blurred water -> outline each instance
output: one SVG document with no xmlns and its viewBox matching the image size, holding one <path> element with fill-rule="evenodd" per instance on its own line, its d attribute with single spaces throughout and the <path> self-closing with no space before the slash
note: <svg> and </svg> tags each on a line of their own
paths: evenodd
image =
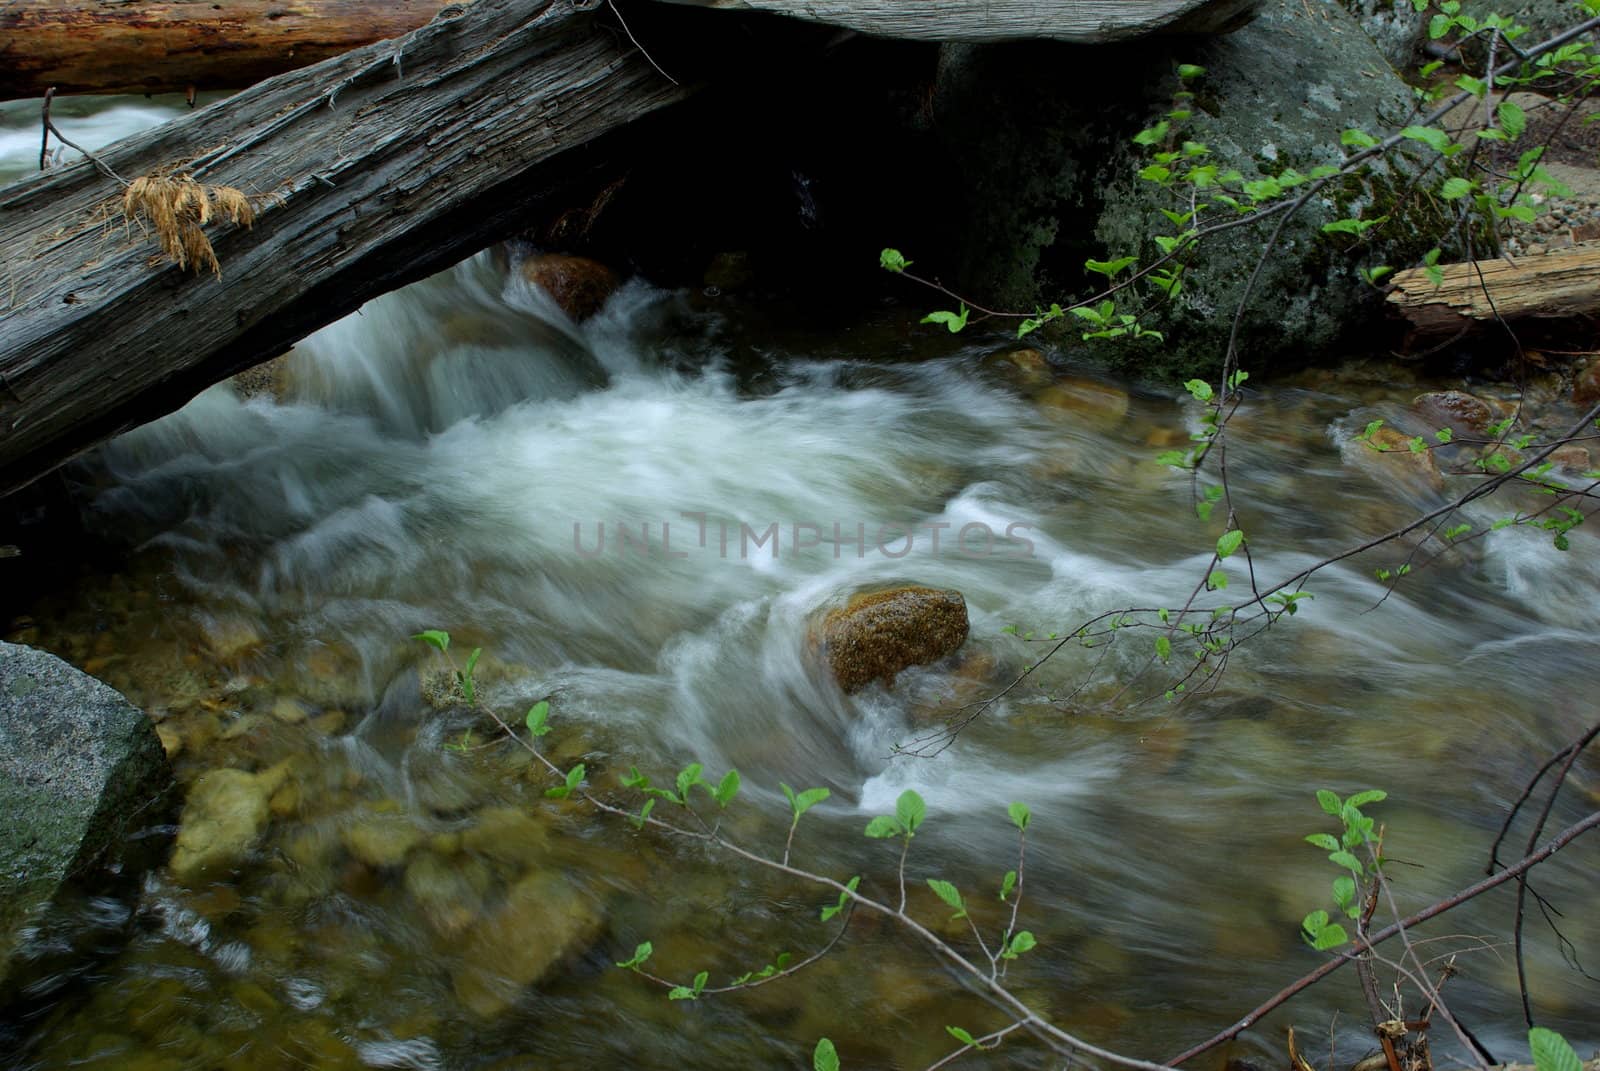
<svg viewBox="0 0 1600 1071">
<path fill-rule="evenodd" d="M 926 733 L 941 700 L 992 694 L 1029 664 L 1045 636 L 1120 606 L 1176 606 L 1191 592 L 1219 529 L 1194 520 L 1187 482 L 1149 459 L 1197 414 L 1176 392 L 1109 385 L 1128 410 L 1056 408 L 985 367 L 993 337 L 896 363 L 909 321 L 892 313 L 836 337 L 776 345 L 759 308 L 720 309 L 630 283 L 589 323 L 572 325 L 497 252 L 378 301 L 298 345 L 266 393 L 244 400 L 227 383 L 105 448 L 81 476 L 94 525 L 138 548 L 123 574 L 89 577 L 33 610 L 40 641 L 100 673 L 162 719 L 186 783 L 217 767 L 288 771 L 272 795 L 272 821 L 238 872 L 201 882 L 153 876 L 126 949 L 40 984 L 13 1063 L 26 1067 L 529 1067 L 582 1058 L 605 1067 L 800 1067 L 818 1035 L 833 1035 L 851 1067 L 923 1067 L 950 1049 L 942 1026 L 999 1024 L 913 944 L 870 922 L 808 975 L 733 997 L 679 1003 L 609 965 L 649 938 L 663 973 L 732 975 L 822 943 L 818 892 L 549 803 L 533 770 L 463 713 L 431 708 L 419 629 L 447 628 L 460 646 L 483 645 L 485 696 L 510 715 L 553 695 L 553 749 L 609 793 L 634 763 L 663 780 L 688 760 L 743 773 L 746 788 L 724 828 L 772 851 L 787 826 L 777 782 L 833 789 L 799 837 L 799 861 L 889 896 L 895 853 L 858 832 L 912 786 L 931 808 L 910 872 L 957 881 L 986 925 L 1000 925 L 994 890 L 1016 856 L 1004 805 L 1019 798 L 1033 806 L 1023 919 L 1042 944 L 1010 977 L 1043 1012 L 1098 1043 L 1159 1059 L 1220 1027 L 1318 961 L 1296 937 L 1300 917 L 1327 902 L 1332 869 L 1301 838 L 1325 827 L 1312 791 L 1383 786 L 1399 896 L 1408 910 L 1474 881 L 1503 812 L 1537 762 L 1595 718 L 1589 687 L 1600 615 L 1593 541 L 1580 529 L 1567 556 L 1533 533 L 1509 532 L 1419 573 L 1372 613 L 1388 551 L 1321 572 L 1303 612 L 1244 648 L 1214 692 L 1179 706 L 1160 700 L 1165 675 L 1123 687 L 1150 658 L 1147 636 L 1122 640 L 1106 655 L 1069 647 L 934 759 L 894 758 L 894 745 Z M 1229 464 L 1261 578 L 1289 575 L 1446 493 L 1372 468 L 1351 438 L 1377 410 L 1396 415 L 1420 385 L 1397 382 L 1382 398 L 1336 382 L 1261 388 L 1241 413 Z M 808 638 L 819 612 L 861 587 L 906 582 L 960 590 L 973 622 L 961 663 L 918 670 L 849 698 L 830 683 Z M 1507 897 L 1466 908 L 1426 936 L 1466 935 L 1451 1005 L 1501 1057 L 1524 1055 L 1506 951 Z M 1279 1060 L 1283 1025 L 1335 1035 L 1342 1067 L 1368 1049 L 1355 980 L 1333 981 L 1247 1035 L 1232 1053 Z M 1529 947 L 1541 1014 L 1584 1049 L 1599 1044 L 1597 984 L 1563 965 L 1555 940 L 1540 929 Z M 1596 951 L 1595 847 L 1579 843 L 1539 881 L 1579 951 Z M 583 936 L 556 969 L 525 985 L 495 947 L 516 934 L 532 957 L 566 927 Z M 530 927 L 512 928 L 516 891 L 549 879 L 574 900 Z M 374 862 L 365 831 L 402 835 L 405 864 Z M 59 923 L 67 935 L 126 924 L 88 909 Z M 1006 1066 L 1055 1066 L 1023 1042 L 1005 1049 Z"/>
</svg>

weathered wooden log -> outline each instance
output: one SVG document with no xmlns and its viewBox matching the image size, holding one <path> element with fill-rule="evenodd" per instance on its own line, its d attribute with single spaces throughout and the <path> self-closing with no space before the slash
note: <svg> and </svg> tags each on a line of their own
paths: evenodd
<svg viewBox="0 0 1600 1071">
<path fill-rule="evenodd" d="M 563 154 L 689 93 L 670 83 L 620 34 L 566 0 L 480 0 L 462 12 L 448 11 L 418 31 L 274 79 L 104 150 L 102 161 L 124 179 L 165 174 L 246 192 L 255 210 L 252 227 L 212 220 L 203 228 L 221 263 L 221 278 L 180 268 L 159 255 L 149 220 L 123 221 L 124 188 L 85 161 L 0 190 L 0 496 L 110 436 L 179 406 L 210 384 L 285 351 L 292 343 L 372 298 L 451 264 L 528 224 L 526 204 Z"/>
<path fill-rule="evenodd" d="M 435 17 L 451 0 L 218 0 L 15 0 L 0 6 L 0 99 L 39 97 L 52 86 L 62 93 L 142 93 L 241 88 L 273 75 L 317 63 L 357 47 L 409 33 Z"/>
<path fill-rule="evenodd" d="M 1585 245 L 1507 261 L 1502 258 L 1442 266 L 1443 282 L 1436 287 L 1422 268 L 1403 271 L 1393 276 L 1394 287 L 1386 300 L 1407 320 L 1418 337 L 1438 337 L 1460 333 L 1477 321 L 1493 321 L 1497 315 L 1507 321 L 1564 320 L 1600 317 L 1600 245 Z"/>
<path fill-rule="evenodd" d="M 1262 0 L 666 0 L 693 6 L 764 11 L 839 26 L 878 36 L 941 41 L 978 42 L 1038 38 L 1084 43 L 1100 43 L 1128 39 L 1158 31 L 1216 33 L 1235 28 L 1252 17 Z"/>
</svg>

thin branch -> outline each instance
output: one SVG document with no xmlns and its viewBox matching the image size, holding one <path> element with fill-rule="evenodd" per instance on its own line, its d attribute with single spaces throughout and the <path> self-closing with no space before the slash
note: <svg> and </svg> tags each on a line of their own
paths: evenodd
<svg viewBox="0 0 1600 1071">
<path fill-rule="evenodd" d="M 1375 946 L 1410 928 L 1446 912 L 1525 873 L 1554 855 L 1578 837 L 1600 827 L 1600 809 L 1560 833 L 1541 849 L 1525 857 L 1512 866 L 1371 935 L 1366 942 L 1367 947 Z M 1330 960 L 1285 988 L 1251 1011 L 1230 1027 L 1166 1061 L 1168 1066 L 1175 1067 L 1238 1036 L 1269 1013 L 1351 961 L 1351 956 L 1342 955 Z"/>
</svg>

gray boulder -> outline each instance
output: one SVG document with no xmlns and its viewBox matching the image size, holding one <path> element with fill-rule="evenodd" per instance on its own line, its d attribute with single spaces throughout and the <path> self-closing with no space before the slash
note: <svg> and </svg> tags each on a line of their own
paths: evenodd
<svg viewBox="0 0 1600 1071">
<path fill-rule="evenodd" d="M 1580 23 L 1586 17 L 1580 7 L 1572 0 L 1462 0 L 1460 13 L 1481 20 L 1492 14 L 1503 15 L 1528 28 L 1527 33 L 1520 37 L 1517 43 L 1524 47 L 1542 42 Z M 1501 59 L 1507 58 L 1502 48 Z"/>
<path fill-rule="evenodd" d="M 1180 138 L 1206 144 L 1219 171 L 1238 169 L 1247 180 L 1341 162 L 1341 131 L 1355 126 L 1379 133 L 1406 123 L 1413 95 L 1350 15 L 1338 5 L 1271 0 L 1253 23 L 1226 37 L 1082 48 L 1067 46 L 946 46 L 936 88 L 934 121 L 965 184 L 963 211 L 945 221 L 963 255 L 959 288 L 991 307 L 1026 310 L 1093 294 L 1104 280 L 1084 271 L 1084 261 L 1133 254 L 1155 259 L 1154 237 L 1175 231 L 1160 209 L 1185 207 L 1173 194 L 1136 175 L 1151 157 L 1131 139 L 1172 110 L 1179 63 L 1204 65 Z M 1240 335 L 1243 365 L 1249 369 L 1332 356 L 1381 312 L 1381 294 L 1358 275 L 1362 265 L 1409 266 L 1447 229 L 1424 197 L 1397 209 L 1385 193 L 1405 185 L 1380 171 L 1375 195 L 1353 183 L 1330 187 L 1291 221 L 1264 267 Z M 1272 229 L 1265 221 L 1210 237 L 1198 251 L 1176 302 L 1150 294 L 1120 311 L 1138 311 L 1167 341 L 1078 343 L 1081 327 L 1058 333 L 1068 355 L 1109 363 L 1152 378 L 1217 374 L 1236 309 Z M 1350 239 L 1322 236 L 1321 224 L 1349 215 L 1373 217 L 1389 213 L 1391 223 L 1368 233 L 1369 247 L 1352 256 L 1343 251 Z M 1211 219 L 1231 218 L 1222 208 Z"/>
<path fill-rule="evenodd" d="M 1409 0 L 1340 0 L 1343 7 L 1348 11 L 1393 67 L 1403 74 L 1415 65 L 1427 39 L 1427 27 L 1434 11 L 1431 7 L 1419 12 Z"/>
<path fill-rule="evenodd" d="M 68 883 L 93 887 L 114 871 L 124 876 L 159 860 L 166 846 L 160 827 L 171 821 L 177 796 L 167 758 L 147 717 L 116 691 L 48 653 L 0 641 L 0 813 L 6 817 L 0 825 L 0 991 L 28 952 L 26 935 Z"/>
</svg>

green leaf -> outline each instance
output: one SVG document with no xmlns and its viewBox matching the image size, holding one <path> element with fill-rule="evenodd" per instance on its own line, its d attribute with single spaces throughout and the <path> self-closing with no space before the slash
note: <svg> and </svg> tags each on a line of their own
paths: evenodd
<svg viewBox="0 0 1600 1071">
<path fill-rule="evenodd" d="M 1184 388 L 1195 398 L 1203 402 L 1211 400 L 1214 395 L 1213 389 L 1208 382 L 1198 379 L 1191 379 L 1183 384 Z"/>
<path fill-rule="evenodd" d="M 1329 860 L 1339 866 L 1357 873 L 1362 872 L 1363 868 L 1359 860 L 1349 852 L 1343 851 L 1336 851 L 1329 854 Z"/>
<path fill-rule="evenodd" d="M 902 824 L 895 818 L 891 816 L 877 816 L 870 821 L 866 827 L 864 832 L 866 836 L 879 839 L 894 837 L 901 835 L 904 831 Z"/>
<path fill-rule="evenodd" d="M 1216 554 L 1219 559 L 1226 559 L 1236 552 L 1244 541 L 1244 534 L 1241 529 L 1233 529 L 1220 536 L 1216 545 Z"/>
<path fill-rule="evenodd" d="M 1172 646 L 1170 638 L 1165 635 L 1159 635 L 1155 641 L 1155 646 L 1157 657 L 1164 663 L 1170 660 L 1172 652 Z"/>
<path fill-rule="evenodd" d="M 1225 571 L 1219 569 L 1211 572 L 1207 577 L 1206 584 L 1208 590 L 1223 590 L 1227 588 L 1229 582 L 1228 577 Z"/>
<path fill-rule="evenodd" d="M 1535 1065 L 1536 1071 L 1581 1071 L 1581 1061 L 1569 1043 L 1557 1032 L 1541 1027 L 1535 1027 L 1529 1030 L 1529 1042 Z"/>
<path fill-rule="evenodd" d="M 690 1000 L 697 999 L 696 995 L 691 989 L 681 986 L 675 986 L 668 992 L 668 1000 Z"/>
<path fill-rule="evenodd" d="M 1451 442 L 1453 438 L 1453 431 L 1448 426 L 1437 430 L 1434 434 L 1435 439 L 1442 444 L 1447 444 Z"/>
<path fill-rule="evenodd" d="M 531 734 L 535 737 L 540 737 L 548 733 L 550 729 L 547 723 L 550 707 L 549 700 L 542 700 L 530 707 L 526 717 L 526 724 Z"/>
<path fill-rule="evenodd" d="M 899 796 L 896 806 L 896 816 L 909 834 L 914 834 L 926 816 L 926 805 L 922 797 L 914 790 L 908 789 Z"/>
<path fill-rule="evenodd" d="M 1374 137 L 1361 130 L 1352 128 L 1344 131 L 1341 135 L 1341 144 L 1345 146 L 1365 149 L 1377 146 L 1380 142 Z"/>
<path fill-rule="evenodd" d="M 645 941 L 636 946 L 635 952 L 629 960 L 615 963 L 618 968 L 633 969 L 638 967 L 648 960 L 653 953 L 653 947 L 651 942 Z"/>
<path fill-rule="evenodd" d="M 1110 278 L 1137 262 L 1137 258 L 1132 256 L 1126 256 L 1107 261 L 1102 261 L 1091 259 L 1085 261 L 1086 270 L 1104 275 Z"/>
<path fill-rule="evenodd" d="M 944 324 L 950 333 L 958 333 L 966 326 L 970 310 L 962 303 L 959 314 L 943 310 L 933 312 L 922 318 L 921 323 Z"/>
<path fill-rule="evenodd" d="M 741 785 L 740 775 L 736 769 L 730 769 L 712 792 L 713 798 L 719 806 L 724 807 L 732 800 L 739 790 Z"/>
<path fill-rule="evenodd" d="M 1008 805 L 1007 811 L 1011 821 L 1020 831 L 1025 832 L 1031 820 L 1031 811 L 1026 804 L 1019 802 L 1013 802 Z"/>
<path fill-rule="evenodd" d="M 1258 202 L 1269 200 L 1278 196 L 1283 192 L 1281 185 L 1273 178 L 1265 178 L 1244 183 L 1241 188 L 1253 201 Z"/>
<path fill-rule="evenodd" d="M 1383 790 L 1365 790 L 1354 794 L 1344 801 L 1344 807 L 1360 808 L 1370 803 L 1382 802 L 1387 799 L 1387 793 Z"/>
<path fill-rule="evenodd" d="M 1001 957 L 1009 960 L 1015 959 L 1020 955 L 1037 947 L 1037 941 L 1031 932 L 1023 930 L 1014 935 L 1001 953 Z"/>
<path fill-rule="evenodd" d="M 645 825 L 656 803 L 656 798 L 650 798 L 645 801 L 639 814 L 631 819 L 637 828 L 642 829 Z"/>
<path fill-rule="evenodd" d="M 1440 196 L 1446 200 L 1458 200 L 1472 194 L 1475 185 L 1465 177 L 1453 176 L 1446 179 L 1440 187 Z"/>
<path fill-rule="evenodd" d="M 840 1062 L 834 1045 L 829 1039 L 824 1037 L 818 1041 L 813 1054 L 813 1071 L 840 1071 Z"/>
<path fill-rule="evenodd" d="M 1167 135 L 1170 129 L 1170 124 L 1164 120 L 1152 127 L 1141 131 L 1132 137 L 1132 141 L 1136 144 L 1143 146 L 1152 146 L 1162 141 Z"/>
<path fill-rule="evenodd" d="M 965 918 L 967 913 L 963 898 L 957 889 L 952 883 L 940 879 L 928 878 L 927 883 L 930 888 L 942 901 L 957 912 L 951 919 Z"/>
<path fill-rule="evenodd" d="M 691 763 L 678 773 L 675 781 L 679 796 L 681 801 L 686 804 L 689 797 L 689 790 L 695 785 L 705 785 L 702 775 L 703 767 L 700 763 Z"/>
<path fill-rule="evenodd" d="M 1341 801 L 1336 794 L 1328 790 L 1317 790 L 1316 795 L 1319 804 L 1325 813 L 1338 817 L 1341 812 Z"/>
<path fill-rule="evenodd" d="M 1496 116 L 1500 126 L 1505 132 L 1508 137 L 1514 140 L 1520 137 L 1526 128 L 1526 113 L 1522 108 L 1511 100 L 1502 100 L 1496 109 Z"/>
<path fill-rule="evenodd" d="M 891 248 L 884 248 L 880 255 L 880 267 L 895 273 L 903 272 L 911 264 L 898 250 Z"/>
<path fill-rule="evenodd" d="M 1414 126 L 1406 127 L 1400 131 L 1401 136 L 1421 143 L 1438 152 L 1448 155 L 1457 147 L 1446 132 L 1436 127 Z"/>
<path fill-rule="evenodd" d="M 981 1047 L 975 1038 L 966 1030 L 959 1027 L 946 1025 L 945 1029 L 950 1035 L 960 1042 L 971 1047 Z"/>
<path fill-rule="evenodd" d="M 860 875 L 852 877 L 846 884 L 847 892 L 840 892 L 836 904 L 827 906 L 821 909 L 820 918 L 823 922 L 829 921 L 843 911 L 849 899 L 849 892 L 853 892 L 859 884 Z"/>
<path fill-rule="evenodd" d="M 784 799 L 789 800 L 789 809 L 794 812 L 794 821 L 800 821 L 800 816 L 833 794 L 825 788 L 809 788 L 797 795 L 793 789 L 779 781 L 778 786 L 784 793 Z"/>
<path fill-rule="evenodd" d="M 468 658 L 464 669 L 457 674 L 464 696 L 469 704 L 476 703 L 475 683 L 473 675 L 476 666 L 482 653 L 482 647 L 473 649 Z"/>
<path fill-rule="evenodd" d="M 410 637 L 422 641 L 435 647 L 441 652 L 447 652 L 450 644 L 450 636 L 448 632 L 437 630 L 425 630 Z"/>
<path fill-rule="evenodd" d="M 1349 939 L 1342 926 L 1330 922 L 1327 913 L 1319 910 L 1308 915 L 1303 922 L 1302 934 L 1308 944 L 1320 951 L 1324 951 L 1340 946 Z"/>
<path fill-rule="evenodd" d="M 1321 228 L 1322 233 L 1344 233 L 1360 235 L 1377 224 L 1385 221 L 1388 217 L 1378 217 L 1371 220 L 1365 220 L 1353 218 L 1346 218 L 1324 224 Z"/>
<path fill-rule="evenodd" d="M 1306 835 L 1305 840 L 1312 845 L 1328 851 L 1338 850 L 1339 846 L 1337 839 L 1330 834 L 1324 833 Z"/>
<path fill-rule="evenodd" d="M 1014 890 L 1016 886 L 1018 876 L 1016 870 L 1008 870 L 1003 878 L 1000 892 L 998 897 L 1001 902 L 1005 902 Z"/>
<path fill-rule="evenodd" d="M 1186 80 L 1201 76 L 1205 73 L 1206 68 L 1199 65 L 1185 63 L 1178 66 L 1177 72 L 1180 79 Z"/>
</svg>

